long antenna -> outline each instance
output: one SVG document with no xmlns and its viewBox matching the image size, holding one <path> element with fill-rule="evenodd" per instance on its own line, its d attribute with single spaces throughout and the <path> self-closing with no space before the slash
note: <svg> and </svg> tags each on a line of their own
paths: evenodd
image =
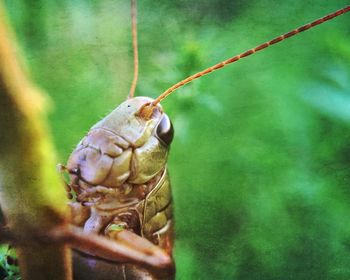
<svg viewBox="0 0 350 280">
<path fill-rule="evenodd" d="M 131 8 L 132 28 L 132 40 L 133 44 L 134 64 L 134 75 L 133 79 L 129 93 L 128 98 L 132 98 L 134 95 L 135 90 L 138 78 L 138 71 L 139 65 L 138 56 L 138 52 L 137 33 L 137 13 L 136 0 L 131 0 Z"/>
<path fill-rule="evenodd" d="M 254 48 L 248 50 L 240 54 L 212 66 L 197 73 L 188 77 L 185 79 L 177 83 L 165 91 L 151 103 L 154 107 L 171 93 L 177 89 L 194 80 L 209 73 L 219 69 L 227 65 L 235 62 L 243 58 L 251 55 L 272 45 L 280 42 L 295 35 L 314 27 L 327 21 L 333 18 L 343 14 L 350 11 L 350 5 L 344 8 L 332 13 L 327 15 L 312 22 L 304 25 L 289 32 L 277 37 L 258 46 Z"/>
</svg>

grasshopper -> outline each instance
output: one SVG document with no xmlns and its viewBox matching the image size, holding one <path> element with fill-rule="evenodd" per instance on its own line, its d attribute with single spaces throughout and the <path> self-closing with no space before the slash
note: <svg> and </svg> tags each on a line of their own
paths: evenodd
<svg viewBox="0 0 350 280">
<path fill-rule="evenodd" d="M 173 216 L 171 190 L 168 172 L 166 166 L 170 145 L 173 139 L 174 131 L 170 119 L 159 104 L 177 89 L 203 76 L 291 37 L 350 11 L 350 5 L 344 8 L 261 44 L 240 54 L 225 60 L 186 78 L 172 86 L 154 99 L 147 97 L 134 97 L 138 73 L 137 39 L 136 32 L 136 1 L 132 0 L 133 37 L 134 53 L 134 78 L 128 98 L 111 113 L 92 127 L 88 133 L 80 142 L 71 155 L 65 168 L 71 177 L 68 185 L 69 197 L 76 200 L 70 204 L 72 211 L 74 224 L 83 227 L 84 232 L 102 234 L 117 242 L 124 242 L 120 238 L 121 232 L 129 232 L 143 237 L 161 248 L 171 256 L 173 245 Z M 93 273 L 93 279 L 158 279 L 145 269 L 131 264 L 119 263 L 110 263 L 90 255 L 75 253 L 75 279 L 90 279 Z M 174 274 L 170 273 L 169 277 L 173 278 Z"/>
</svg>

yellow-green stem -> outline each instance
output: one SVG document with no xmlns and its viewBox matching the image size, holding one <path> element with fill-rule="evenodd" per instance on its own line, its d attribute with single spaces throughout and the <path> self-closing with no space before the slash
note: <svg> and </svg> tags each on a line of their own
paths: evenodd
<svg viewBox="0 0 350 280">
<path fill-rule="evenodd" d="M 45 120 L 43 96 L 33 85 L 28 78 L 19 60 L 13 35 L 6 20 L 2 3 L 0 1 L 0 204 L 10 230 L 24 239 L 28 239 L 37 232 L 44 232 L 56 227 L 67 224 L 67 213 L 65 195 L 59 177 L 55 170 L 56 161 L 55 154 Z M 33 239 L 33 244 L 18 246 L 19 263 L 23 279 L 39 279 L 62 280 L 71 279 L 70 249 L 62 244 L 54 244 L 36 243 Z"/>
</svg>

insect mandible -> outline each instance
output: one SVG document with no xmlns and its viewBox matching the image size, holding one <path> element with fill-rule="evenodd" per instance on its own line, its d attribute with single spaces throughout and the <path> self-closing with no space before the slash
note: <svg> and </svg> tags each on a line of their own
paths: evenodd
<svg viewBox="0 0 350 280">
<path fill-rule="evenodd" d="M 100 233 L 118 241 L 119 232 L 129 231 L 142 236 L 162 248 L 171 255 L 173 243 L 173 220 L 171 190 L 166 165 L 170 145 L 173 138 L 173 128 L 170 120 L 159 104 L 165 98 L 177 89 L 192 81 L 261 50 L 349 11 L 350 6 L 344 8 L 273 39 L 258 46 L 197 73 L 181 81 L 162 93 L 158 98 L 154 99 L 147 97 L 133 97 L 136 85 L 138 70 L 136 35 L 136 28 L 133 29 L 135 64 L 134 80 L 127 100 L 120 105 L 111 113 L 91 128 L 89 132 L 81 141 L 71 155 L 66 166 L 71 178 L 69 185 L 76 198 L 76 202 L 71 203 L 74 223 L 83 227 L 86 232 Z M 129 264 L 109 264 L 89 256 L 76 254 L 76 279 L 86 279 L 94 273 L 96 279 L 103 279 L 113 270 L 115 279 L 122 277 L 126 279 L 143 279 L 149 277 L 153 277 L 148 271 Z M 134 13 L 135 11 L 135 1 L 132 1 Z"/>
</svg>

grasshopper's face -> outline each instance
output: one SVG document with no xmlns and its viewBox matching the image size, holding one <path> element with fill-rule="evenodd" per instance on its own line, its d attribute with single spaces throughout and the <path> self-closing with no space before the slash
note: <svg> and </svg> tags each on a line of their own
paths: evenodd
<svg viewBox="0 0 350 280">
<path fill-rule="evenodd" d="M 71 155 L 68 161 L 67 168 L 71 174 L 73 187 L 79 195 L 81 191 L 96 187 L 102 187 L 118 189 L 122 191 L 132 184 L 146 184 L 164 169 L 167 159 L 170 144 L 173 137 L 173 130 L 172 125 L 168 117 L 162 110 L 160 106 L 157 106 L 151 118 L 146 120 L 138 116 L 137 114 L 142 106 L 154 100 L 144 97 L 135 97 L 126 101 L 121 104 L 107 116 L 91 128 L 87 136 L 83 138 Z"/>
</svg>

